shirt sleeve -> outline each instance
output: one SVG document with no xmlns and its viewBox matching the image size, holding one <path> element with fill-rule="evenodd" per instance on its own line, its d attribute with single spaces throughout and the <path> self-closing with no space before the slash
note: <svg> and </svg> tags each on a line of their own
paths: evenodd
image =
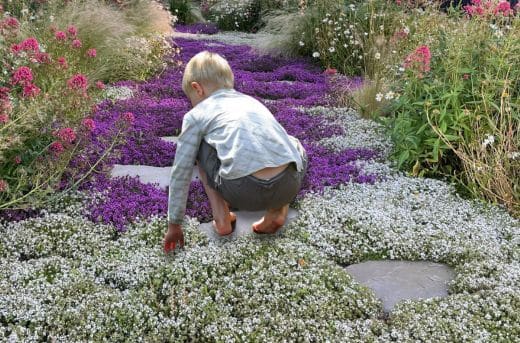
<svg viewBox="0 0 520 343">
<path fill-rule="evenodd" d="M 203 136 L 201 127 L 192 121 L 189 116 L 185 116 L 182 127 L 182 131 L 177 143 L 177 147 L 174 162 L 172 168 L 169 188 L 168 209 L 168 219 L 169 223 L 177 224 L 181 224 L 184 218 L 189 188 L 191 182 L 194 165 L 201 141 Z"/>
</svg>

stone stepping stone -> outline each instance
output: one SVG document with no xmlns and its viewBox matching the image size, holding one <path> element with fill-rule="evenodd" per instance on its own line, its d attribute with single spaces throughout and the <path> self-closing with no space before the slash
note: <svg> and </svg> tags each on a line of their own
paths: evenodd
<svg viewBox="0 0 520 343">
<path fill-rule="evenodd" d="M 284 230 L 287 224 L 293 220 L 298 216 L 298 211 L 294 209 L 290 208 L 285 225 L 273 235 L 267 234 L 262 235 L 256 234 L 252 231 L 252 224 L 260 219 L 264 215 L 265 211 L 233 211 L 237 216 L 236 228 L 232 234 L 225 236 L 218 235 L 214 230 L 211 222 L 200 224 L 199 228 L 213 241 L 222 241 L 235 239 L 242 236 L 249 235 L 253 235 L 259 238 L 270 237 L 280 235 Z"/>
<path fill-rule="evenodd" d="M 390 312 L 399 301 L 409 299 L 423 299 L 435 297 L 444 297 L 448 295 L 447 288 L 447 283 L 454 278 L 455 274 L 451 268 L 443 264 L 421 261 L 417 262 L 411 261 L 369 261 L 351 265 L 346 267 L 346 271 L 353 276 L 356 281 L 372 289 L 378 298 L 382 301 L 385 312 Z"/>
<path fill-rule="evenodd" d="M 178 140 L 178 136 L 165 136 L 160 138 L 164 141 L 166 141 L 172 143 L 173 143 L 177 144 Z"/>
<path fill-rule="evenodd" d="M 158 167 L 139 165 L 125 165 L 115 164 L 111 172 L 111 177 L 123 177 L 128 176 L 135 177 L 137 176 L 142 183 L 154 184 L 158 184 L 158 187 L 162 189 L 167 189 L 169 185 L 170 179 L 171 167 Z M 198 167 L 197 169 L 196 165 L 193 170 L 192 179 L 194 181 L 199 179 Z"/>
</svg>

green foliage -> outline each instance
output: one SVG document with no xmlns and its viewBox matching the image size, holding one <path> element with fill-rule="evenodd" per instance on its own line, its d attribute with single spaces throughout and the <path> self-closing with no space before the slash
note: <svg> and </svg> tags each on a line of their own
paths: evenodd
<svg viewBox="0 0 520 343">
<path fill-rule="evenodd" d="M 178 22 L 183 24 L 192 22 L 191 9 L 191 1 L 187 0 L 169 0 L 169 8 L 171 12 L 173 15 L 177 16 L 178 20 Z"/>
<path fill-rule="evenodd" d="M 504 203 L 514 211 L 518 211 L 520 197 L 518 152 L 519 148 L 520 70 L 512 66 L 520 65 L 520 18 L 495 18 L 494 23 L 480 18 L 464 19 L 447 19 L 440 21 L 435 30 L 427 29 L 430 39 L 431 71 L 423 72 L 418 65 L 410 65 L 398 81 L 396 91 L 400 96 L 394 107 L 395 115 L 390 121 L 396 148 L 394 156 L 399 166 L 417 175 L 436 174 L 455 176 L 465 183 L 474 194 Z M 419 29 L 415 40 L 425 38 Z"/>
</svg>

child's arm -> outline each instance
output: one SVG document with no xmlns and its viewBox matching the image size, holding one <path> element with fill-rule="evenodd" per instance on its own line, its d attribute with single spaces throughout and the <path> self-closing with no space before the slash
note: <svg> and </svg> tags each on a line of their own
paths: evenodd
<svg viewBox="0 0 520 343">
<path fill-rule="evenodd" d="M 190 116 L 186 115 L 183 121 L 182 132 L 177 143 L 176 153 L 173 166 L 171 172 L 171 176 L 169 188 L 168 211 L 168 220 L 169 226 L 168 233 L 165 235 L 164 246 L 166 252 L 175 248 L 176 240 L 179 239 L 181 247 L 184 244 L 181 226 L 184 218 L 188 193 L 194 165 L 202 139 L 202 131 L 200 127 L 193 122 Z"/>
</svg>

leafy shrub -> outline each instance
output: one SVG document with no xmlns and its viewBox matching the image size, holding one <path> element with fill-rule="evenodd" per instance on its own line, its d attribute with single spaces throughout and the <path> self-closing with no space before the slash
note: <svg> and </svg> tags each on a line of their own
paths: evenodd
<svg viewBox="0 0 520 343">
<path fill-rule="evenodd" d="M 178 22 L 184 24 L 192 22 L 191 9 L 191 1 L 187 0 L 170 0 L 169 3 L 169 8 L 172 14 L 176 16 L 178 20 Z"/>
<path fill-rule="evenodd" d="M 395 117 L 391 120 L 396 148 L 395 157 L 400 167 L 407 169 L 418 175 L 436 174 L 453 176 L 462 181 L 472 193 L 506 204 L 512 211 L 518 213 L 520 200 L 519 118 L 520 98 L 520 70 L 512 66 L 520 65 L 520 21 L 519 16 L 503 15 L 492 10 L 490 13 L 468 19 L 446 19 L 439 21 L 432 31 L 431 19 L 418 19 L 417 31 L 413 40 L 429 41 L 428 45 L 419 46 L 407 56 L 403 62 L 402 79 L 395 90 L 400 96 L 395 105 Z"/>
<path fill-rule="evenodd" d="M 256 31 L 260 28 L 265 25 L 264 17 L 269 13 L 276 10 L 293 11 L 298 8 L 299 1 L 293 0 L 203 0 L 201 7 L 202 11 L 207 17 L 218 25 L 220 29 L 227 30 L 252 31 Z"/>
<path fill-rule="evenodd" d="M 92 107 L 100 98 L 105 81 L 113 81 L 129 78 L 145 78 L 164 66 L 163 56 L 173 50 L 164 36 L 154 34 L 158 29 L 157 25 L 146 24 L 160 11 L 145 1 L 134 2 L 136 8 L 128 7 L 124 10 L 92 0 L 71 2 L 66 5 L 59 1 L 51 1 L 41 8 L 38 16 L 19 20 L 10 16 L 4 16 L 0 21 L 0 59 L 4 72 L 0 76 L 0 208 L 25 207 L 35 207 L 59 187 L 65 169 L 74 156 L 80 154 L 96 124 L 89 116 Z M 119 140 L 127 124 L 123 120 L 117 124 L 114 141 Z M 140 19 L 134 14 L 138 9 L 142 15 Z"/>
</svg>

